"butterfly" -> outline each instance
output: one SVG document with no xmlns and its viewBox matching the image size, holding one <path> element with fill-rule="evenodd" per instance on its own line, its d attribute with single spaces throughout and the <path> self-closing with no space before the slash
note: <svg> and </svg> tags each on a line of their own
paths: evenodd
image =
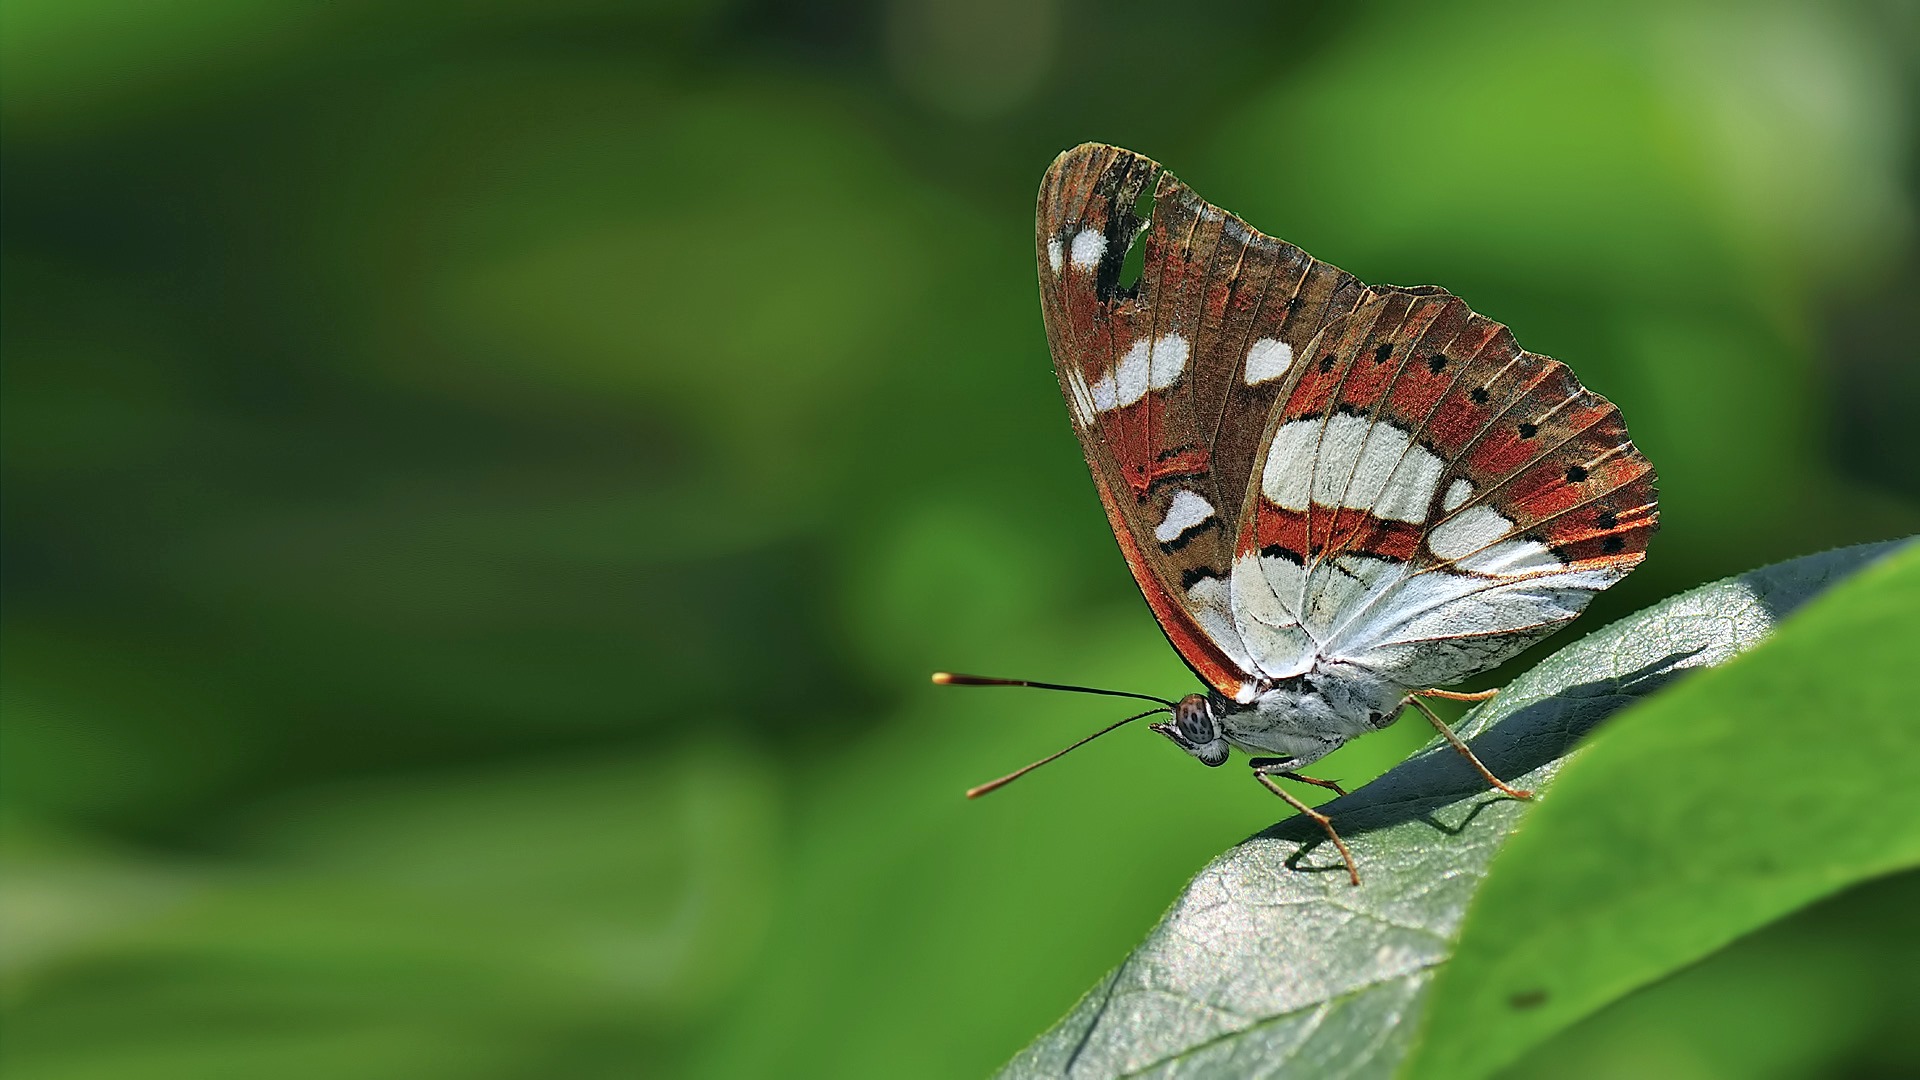
<svg viewBox="0 0 1920 1080">
<path fill-rule="evenodd" d="M 1657 520 L 1656 476 L 1610 401 L 1584 388 L 1564 364 L 1520 348 L 1507 328 L 1478 314 L 1442 287 L 1371 286 L 1207 202 L 1154 161 L 1129 150 L 1090 142 L 1060 155 L 1042 180 L 1035 242 L 1043 316 L 1059 383 L 1109 522 L 1132 575 L 1170 643 L 1208 690 L 1175 700 L 1094 688 L 937 673 L 935 683 L 1032 686 L 1142 698 L 1160 705 L 968 794 L 981 795 L 1127 722 L 1166 713 L 1152 728 L 1210 767 L 1243 750 L 1258 781 L 1325 830 L 1357 886 L 1359 869 L 1331 820 L 1277 784 L 1279 778 L 1343 790 L 1300 772 L 1353 737 L 1386 727 L 1411 704 L 1500 792 L 1529 798 L 1494 775 L 1422 699 L 1486 699 L 1439 689 L 1497 665 L 1563 627 L 1641 561 Z"/>
</svg>

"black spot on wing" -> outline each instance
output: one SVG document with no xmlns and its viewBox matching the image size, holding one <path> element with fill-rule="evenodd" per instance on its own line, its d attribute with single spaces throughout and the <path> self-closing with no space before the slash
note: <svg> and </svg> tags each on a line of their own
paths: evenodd
<svg viewBox="0 0 1920 1080">
<path fill-rule="evenodd" d="M 1181 571 L 1180 586 L 1183 592 L 1189 591 L 1201 581 L 1210 580 L 1221 580 L 1221 576 L 1209 569 L 1197 567 L 1188 567 Z"/>
<path fill-rule="evenodd" d="M 1188 545 L 1194 538 L 1220 525 L 1218 519 L 1211 516 L 1205 520 L 1190 527 L 1170 541 L 1159 542 L 1160 548 L 1165 552 L 1171 554 L 1179 551 Z"/>
<path fill-rule="evenodd" d="M 1278 544 L 1271 544 L 1259 549 L 1259 555 L 1263 558 L 1276 558 L 1283 559 L 1298 565 L 1304 565 L 1304 558 L 1302 554 Z"/>
</svg>

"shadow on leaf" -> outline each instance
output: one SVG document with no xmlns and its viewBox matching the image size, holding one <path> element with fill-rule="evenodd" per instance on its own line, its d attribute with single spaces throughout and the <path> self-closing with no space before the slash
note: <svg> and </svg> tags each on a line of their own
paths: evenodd
<svg viewBox="0 0 1920 1080">
<path fill-rule="evenodd" d="M 1611 715 L 1685 675 L 1703 649 L 1676 650 L 1625 674 L 1573 685 L 1550 697 L 1529 703 L 1497 719 L 1482 723 L 1481 714 L 1498 711 L 1499 699 L 1474 711 L 1461 726 L 1461 733 L 1480 731 L 1467 740 L 1476 754 L 1497 776 L 1521 778 L 1565 757 L 1579 741 Z M 1321 805 L 1318 809 L 1334 818 L 1343 836 L 1352 837 L 1412 820 L 1422 820 L 1444 835 L 1458 835 L 1490 802 L 1500 799 L 1459 755 L 1443 744 L 1429 747 L 1361 789 Z M 1295 815 L 1261 831 L 1255 838 L 1299 841 L 1310 852 L 1325 842 L 1325 834 L 1311 821 Z M 1482 794 L 1462 820 L 1450 826 L 1435 815 L 1435 810 Z M 1296 867 L 1303 872 L 1344 871 L 1344 863 L 1331 866 Z M 1296 855 L 1287 864 L 1295 868 Z"/>
</svg>

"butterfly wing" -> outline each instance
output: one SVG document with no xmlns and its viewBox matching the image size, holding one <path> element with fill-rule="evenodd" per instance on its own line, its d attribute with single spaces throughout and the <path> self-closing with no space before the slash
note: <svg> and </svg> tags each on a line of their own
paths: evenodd
<svg viewBox="0 0 1920 1080">
<path fill-rule="evenodd" d="M 1320 658 L 1364 664 L 1406 686 L 1443 685 L 1496 664 L 1561 626 L 1640 561 L 1657 516 L 1653 469 L 1628 439 L 1616 408 L 1582 387 L 1562 364 L 1520 349 L 1509 332 L 1439 288 L 1370 287 L 1206 202 L 1147 157 L 1089 143 L 1059 156 L 1041 185 L 1036 234 L 1042 306 L 1057 373 L 1104 507 L 1134 577 L 1172 644 L 1205 683 L 1245 701 L 1261 682 L 1300 674 Z M 1137 281 L 1125 281 L 1126 257 L 1138 241 L 1144 257 Z"/>
<path fill-rule="evenodd" d="M 1087 144 L 1059 156 L 1046 176 L 1038 199 L 1036 239 L 1043 312 L 1056 370 L 1105 510 L 1134 577 L 1172 644 L 1203 681 L 1230 697 L 1245 700 L 1260 669 L 1237 631 L 1228 593 L 1228 578 L 1253 469 L 1261 454 L 1262 421 L 1300 378 L 1292 358 L 1366 293 L 1360 281 L 1208 204 L 1148 158 L 1111 146 Z M 1137 282 L 1122 280 L 1127 254 L 1138 241 L 1145 255 Z"/>
<path fill-rule="evenodd" d="M 1654 470 L 1628 437 L 1617 407 L 1581 386 L 1565 365 L 1519 348 L 1510 332 L 1441 290 L 1381 287 L 1323 330 L 1288 397 L 1266 425 L 1263 455 L 1243 508 L 1230 589 L 1242 632 L 1264 674 L 1285 678 L 1321 660 L 1361 664 L 1407 687 L 1446 685 L 1505 660 L 1573 619 L 1596 592 L 1616 582 L 1640 562 L 1658 517 Z"/>
</svg>

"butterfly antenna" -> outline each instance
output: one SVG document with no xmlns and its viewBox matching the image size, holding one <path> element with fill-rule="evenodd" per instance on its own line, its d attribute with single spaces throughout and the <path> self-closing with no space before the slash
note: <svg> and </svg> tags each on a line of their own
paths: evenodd
<svg viewBox="0 0 1920 1080">
<path fill-rule="evenodd" d="M 1170 709 L 1175 703 L 1157 696 L 1106 689 L 1023 680 L 986 677 L 944 672 L 935 672 L 930 680 L 937 685 L 988 686 L 1011 686 L 1119 697 L 1155 702 Z"/>
<path fill-rule="evenodd" d="M 1058 751 L 1006 775 L 968 790 L 965 796 L 970 799 L 976 798 L 1002 787 L 1041 766 L 1049 763 L 1082 746 L 1127 724 L 1142 718 L 1171 710 L 1156 708 L 1128 717 L 1079 740 Z M 1026 685 L 1016 683 L 1012 685 Z"/>
</svg>

